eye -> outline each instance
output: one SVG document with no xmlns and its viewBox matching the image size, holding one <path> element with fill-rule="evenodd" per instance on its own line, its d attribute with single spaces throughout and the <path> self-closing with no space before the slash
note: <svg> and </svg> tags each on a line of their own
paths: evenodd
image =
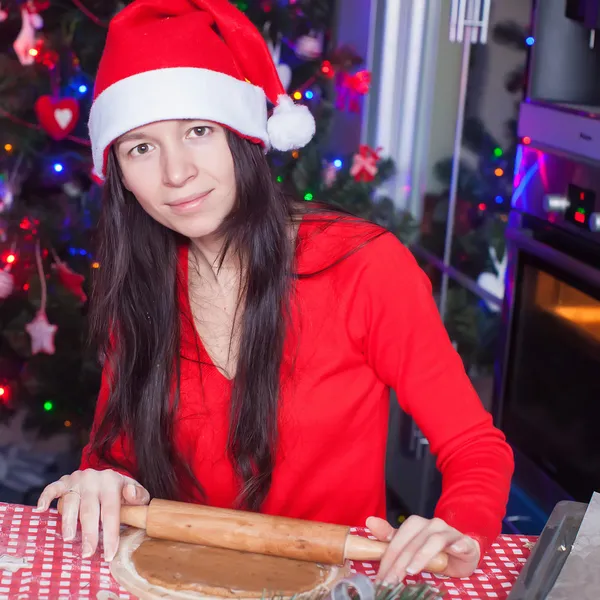
<svg viewBox="0 0 600 600">
<path fill-rule="evenodd" d="M 212 130 L 210 127 L 206 126 L 197 126 L 192 129 L 190 133 L 192 137 L 206 137 Z"/>
<path fill-rule="evenodd" d="M 129 154 L 133 156 L 138 156 L 146 154 L 152 149 L 151 145 L 147 143 L 142 143 L 133 148 L 129 151 Z"/>
</svg>

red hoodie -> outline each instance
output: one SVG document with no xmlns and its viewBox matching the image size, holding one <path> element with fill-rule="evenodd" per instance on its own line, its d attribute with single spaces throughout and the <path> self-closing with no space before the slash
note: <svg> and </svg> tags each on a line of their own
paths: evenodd
<svg viewBox="0 0 600 600">
<path fill-rule="evenodd" d="M 346 219 L 332 224 L 320 218 L 306 217 L 299 229 L 296 256 L 298 273 L 313 273 L 333 264 L 329 269 L 295 283 L 292 306 L 292 329 L 286 341 L 282 371 L 278 446 L 271 488 L 261 512 L 353 526 L 364 526 L 367 516 L 385 517 L 385 460 L 390 388 L 395 390 L 402 409 L 412 416 L 427 439 L 443 478 L 443 491 L 435 515 L 481 543 L 482 555 L 501 530 L 513 467 L 513 453 L 481 404 L 448 337 L 432 297 L 430 283 L 410 253 L 393 234 L 385 233 L 365 244 L 365 239 L 378 232 L 374 226 Z M 231 383 L 214 366 L 195 332 L 188 297 L 188 246 L 179 250 L 181 283 L 179 292 L 182 327 L 181 395 L 175 430 L 177 451 L 186 459 L 204 488 L 208 505 L 231 508 L 240 488 L 226 451 Z M 123 471 L 136 478 L 135 459 L 125 438 L 114 446 L 112 455 Z M 81 468 L 111 468 L 87 450 L 83 454 Z M 94 431 L 106 405 L 109 390 L 104 376 L 97 409 Z M 188 501 L 202 502 L 193 489 L 184 489 L 181 497 Z"/>
</svg>

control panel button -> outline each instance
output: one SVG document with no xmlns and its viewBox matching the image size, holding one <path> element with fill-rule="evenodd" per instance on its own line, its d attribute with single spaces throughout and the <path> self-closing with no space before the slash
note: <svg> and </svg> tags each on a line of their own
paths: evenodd
<svg viewBox="0 0 600 600">
<path fill-rule="evenodd" d="M 590 215 L 594 212 L 596 200 L 596 196 L 595 191 L 570 184 L 568 187 L 568 197 L 570 204 L 565 213 L 565 221 L 583 229 L 589 230 L 590 226 Z"/>
<path fill-rule="evenodd" d="M 546 194 L 543 200 L 544 210 L 549 213 L 564 213 L 569 207 L 571 203 L 569 199 L 565 195 L 555 194 Z"/>
</svg>

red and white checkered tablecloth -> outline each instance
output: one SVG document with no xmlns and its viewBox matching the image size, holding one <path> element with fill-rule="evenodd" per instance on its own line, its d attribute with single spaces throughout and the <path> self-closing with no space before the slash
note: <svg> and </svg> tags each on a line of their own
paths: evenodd
<svg viewBox="0 0 600 600">
<path fill-rule="evenodd" d="M 64 542 L 61 535 L 60 518 L 55 510 L 42 514 L 34 513 L 31 507 L 0 503 L 0 600 L 78 600 L 82 599 L 99 600 L 135 599 L 111 578 L 108 564 L 102 560 L 101 551 L 89 560 L 81 559 L 81 539 L 80 535 L 71 543 Z M 461 600 L 472 600 L 505 599 L 528 557 L 535 538 L 520 536 L 501 536 L 485 558 L 483 568 L 476 570 L 472 577 L 461 580 L 444 578 L 426 573 L 412 579 L 407 579 L 407 583 L 426 582 L 445 593 L 445 598 Z M 352 570 L 371 576 L 375 575 L 378 564 L 351 562 Z M 363 529 L 353 532 L 368 535 Z"/>
</svg>

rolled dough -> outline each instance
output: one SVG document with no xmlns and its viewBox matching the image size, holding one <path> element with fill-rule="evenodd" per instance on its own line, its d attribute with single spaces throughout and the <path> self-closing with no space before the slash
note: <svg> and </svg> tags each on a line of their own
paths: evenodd
<svg viewBox="0 0 600 600">
<path fill-rule="evenodd" d="M 130 530 L 122 538 L 117 556 L 111 565 L 113 575 L 121 585 L 140 598 L 234 598 L 238 600 L 277 596 L 285 598 L 298 594 L 329 590 L 350 572 L 346 567 L 338 567 L 282 558 L 147 538 L 141 530 Z"/>
<path fill-rule="evenodd" d="M 177 590 L 183 589 L 198 591 L 210 595 L 230 597 L 242 594 L 247 597 L 262 597 L 263 593 L 289 595 L 310 591 L 326 582 L 329 569 L 315 563 L 217 548 L 152 539 L 143 542 L 133 553 L 132 560 L 139 575 L 153 584 Z"/>
</svg>

